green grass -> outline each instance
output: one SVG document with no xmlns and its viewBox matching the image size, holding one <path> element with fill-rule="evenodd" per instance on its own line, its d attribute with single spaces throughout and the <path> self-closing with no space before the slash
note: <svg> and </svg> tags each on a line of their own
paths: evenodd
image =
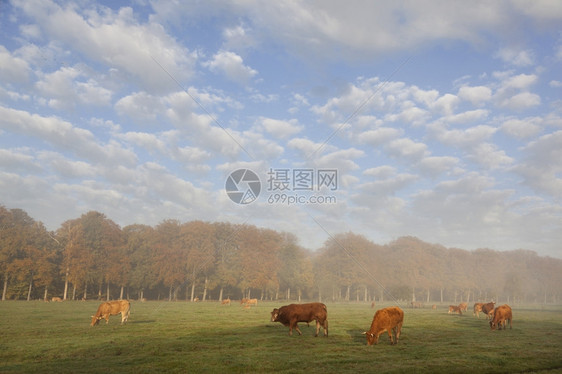
<svg viewBox="0 0 562 374">
<path fill-rule="evenodd" d="M 467 372 L 502 373 L 549 371 L 562 372 L 562 307 L 513 307 L 514 318 L 513 330 L 491 331 L 484 318 L 477 319 L 471 315 L 449 315 L 444 305 L 438 309 L 405 309 L 405 319 L 400 342 L 392 347 L 385 332 L 376 346 L 367 346 L 362 332 L 369 328 L 375 310 L 362 303 L 327 303 L 330 334 L 328 338 L 314 336 L 314 326 L 300 325 L 304 335 L 288 337 L 288 328 L 269 321 L 271 309 L 287 303 L 262 303 L 246 311 L 238 305 L 222 306 L 218 303 L 154 302 L 132 302 L 132 312 L 128 325 L 120 326 L 120 316 L 112 316 L 108 326 L 102 320 L 99 326 L 90 328 L 90 316 L 96 311 L 98 302 L 72 302 L 54 303 L 12 301 L 0 303 L 0 372 L 27 373 L 144 373 L 162 372 L 215 373 L 219 372 L 260 373 L 282 372 L 289 373 L 357 373 L 370 372 L 463 373 Z"/>
</svg>

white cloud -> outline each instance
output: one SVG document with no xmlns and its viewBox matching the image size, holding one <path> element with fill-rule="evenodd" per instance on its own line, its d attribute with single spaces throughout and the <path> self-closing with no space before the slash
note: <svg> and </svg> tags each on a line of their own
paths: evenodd
<svg viewBox="0 0 562 374">
<path fill-rule="evenodd" d="M 257 71 L 245 65 L 244 64 L 242 57 L 233 52 L 227 51 L 220 51 L 214 55 L 212 60 L 206 62 L 203 65 L 207 67 L 212 71 L 216 73 L 222 73 L 230 80 L 242 84 L 246 84 L 259 73 Z"/>
<path fill-rule="evenodd" d="M 522 119 L 512 118 L 507 120 L 502 123 L 500 129 L 511 136 L 516 138 L 523 139 L 529 138 L 537 134 L 541 131 L 540 123 L 542 119 L 535 117 Z"/>
<path fill-rule="evenodd" d="M 417 166 L 422 174 L 427 175 L 431 177 L 435 177 L 441 174 L 452 170 L 456 166 L 458 165 L 460 160 L 458 158 L 450 156 L 429 156 L 422 159 L 417 165 Z"/>
<path fill-rule="evenodd" d="M 362 143 L 367 144 L 374 146 L 377 146 L 385 144 L 394 139 L 402 135 L 403 131 L 395 128 L 385 127 L 382 127 L 372 130 L 365 131 L 357 135 L 357 140 Z"/>
<path fill-rule="evenodd" d="M 492 90 L 485 86 L 476 86 L 474 87 L 464 86 L 459 89 L 457 96 L 462 99 L 470 102 L 474 105 L 478 106 L 483 104 L 490 100 L 492 96 Z"/>
<path fill-rule="evenodd" d="M 21 83 L 26 82 L 29 78 L 30 68 L 27 62 L 23 59 L 13 56 L 4 46 L 0 45 L 0 79 L 2 82 Z"/>
<path fill-rule="evenodd" d="M 169 90 L 177 85 L 169 76 L 170 75 L 177 81 L 182 81 L 192 76 L 193 66 L 197 56 L 190 53 L 167 34 L 161 25 L 154 23 L 141 24 L 136 22 L 131 8 L 121 8 L 116 14 L 106 7 L 100 14 L 89 9 L 84 10 L 83 14 L 79 14 L 74 6 L 61 6 L 49 0 L 43 1 L 17 1 L 13 3 L 26 14 L 35 20 L 45 38 L 57 40 L 92 60 L 103 63 L 132 75 L 144 84 L 144 88 L 151 91 Z"/>
<path fill-rule="evenodd" d="M 557 131 L 551 134 L 544 135 L 537 139 L 529 143 L 523 149 L 525 156 L 524 161 L 513 167 L 514 171 L 523 177 L 524 183 L 540 193 L 545 193 L 556 198 L 562 197 L 562 165 L 559 160 L 562 160 L 562 131 Z"/>
<path fill-rule="evenodd" d="M 429 153 L 428 148 L 424 143 L 416 142 L 408 138 L 401 138 L 393 140 L 385 146 L 385 150 L 393 157 L 409 159 L 414 160 L 419 160 L 428 155 Z"/>
<path fill-rule="evenodd" d="M 266 131 L 271 134 L 277 138 L 285 139 L 302 131 L 304 126 L 299 125 L 297 120 L 292 120 L 286 121 L 263 117 L 259 119 L 261 125 Z"/>
<path fill-rule="evenodd" d="M 505 62 L 518 67 L 524 67 L 532 65 L 535 63 L 534 53 L 529 50 L 519 50 L 511 48 L 502 48 L 497 52 L 496 56 Z"/>
<path fill-rule="evenodd" d="M 520 111 L 531 108 L 537 106 L 541 104 L 541 99 L 539 95 L 528 92 L 524 92 L 504 99 L 498 104 L 502 107 L 508 108 L 515 111 Z"/>
</svg>

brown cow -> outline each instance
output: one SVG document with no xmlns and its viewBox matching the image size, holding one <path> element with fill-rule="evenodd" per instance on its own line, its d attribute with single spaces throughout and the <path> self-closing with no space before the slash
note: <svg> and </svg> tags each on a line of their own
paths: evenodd
<svg viewBox="0 0 562 374">
<path fill-rule="evenodd" d="M 423 303 L 421 302 L 412 301 L 411 304 L 412 308 L 423 308 Z"/>
<path fill-rule="evenodd" d="M 91 326 L 97 325 L 101 319 L 106 319 L 106 325 L 109 321 L 109 315 L 116 315 L 121 313 L 122 319 L 121 324 L 126 323 L 130 313 L 130 302 L 126 300 L 115 301 L 105 302 L 100 305 L 96 313 L 92 318 Z"/>
<path fill-rule="evenodd" d="M 465 302 L 461 302 L 458 306 L 461 311 L 465 311 L 466 312 L 468 308 L 468 304 Z"/>
<path fill-rule="evenodd" d="M 483 304 L 482 307 L 482 312 L 486 315 L 488 319 L 491 319 L 495 306 L 495 302 L 488 302 L 490 303 Z"/>
<path fill-rule="evenodd" d="M 255 299 L 248 299 L 247 304 L 248 305 L 253 305 L 257 306 L 258 300 L 254 298 Z"/>
<path fill-rule="evenodd" d="M 457 314 L 462 315 L 462 312 L 459 306 L 450 305 L 449 308 L 448 314 L 455 313 L 459 313 Z"/>
<path fill-rule="evenodd" d="M 228 305 L 230 306 L 231 305 L 231 301 L 228 297 L 227 299 L 223 299 L 221 302 L 221 305 Z"/>
<path fill-rule="evenodd" d="M 362 333 L 366 335 L 367 345 L 378 344 L 379 336 L 385 331 L 387 331 L 390 339 L 391 345 L 397 344 L 400 336 L 402 324 L 403 324 L 404 313 L 399 307 L 395 306 L 378 310 L 375 314 L 369 331 Z M 395 338 L 395 342 L 393 340 L 392 332 L 394 332 Z"/>
<path fill-rule="evenodd" d="M 247 298 L 242 298 L 240 302 L 241 305 L 246 304 L 248 303 L 249 299 Z"/>
<path fill-rule="evenodd" d="M 62 302 L 62 299 L 59 297 L 52 297 L 51 301 L 54 302 Z"/>
<path fill-rule="evenodd" d="M 304 322 L 308 323 L 312 321 L 316 321 L 316 331 L 315 336 L 318 336 L 321 325 L 324 330 L 324 336 L 328 336 L 327 308 L 325 304 L 317 302 L 313 303 L 297 304 L 292 304 L 280 307 L 279 309 L 274 309 L 271 313 L 271 322 L 280 322 L 285 326 L 289 326 L 289 336 L 291 336 L 293 328 L 301 335 L 303 335 L 298 326 L 298 322 Z"/>
<path fill-rule="evenodd" d="M 483 303 L 478 302 L 474 304 L 473 311 L 473 316 L 476 315 L 478 319 L 479 317 L 479 313 L 482 312 L 482 306 L 485 304 Z"/>
<path fill-rule="evenodd" d="M 506 328 L 506 321 L 509 321 L 510 329 L 512 329 L 512 310 L 510 306 L 505 304 L 494 309 L 492 320 L 488 323 L 490 323 L 491 330 L 495 330 L 497 325 L 498 330 L 501 330 Z"/>
</svg>

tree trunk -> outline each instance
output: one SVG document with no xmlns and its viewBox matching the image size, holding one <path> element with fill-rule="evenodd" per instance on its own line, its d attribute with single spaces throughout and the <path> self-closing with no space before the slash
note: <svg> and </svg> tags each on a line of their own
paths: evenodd
<svg viewBox="0 0 562 374">
<path fill-rule="evenodd" d="M 298 292 L 298 301 L 301 302 L 302 292 L 302 291 L 299 287 Z"/>
<path fill-rule="evenodd" d="M 170 286 L 169 293 L 169 300 L 167 301 L 171 301 L 172 299 L 172 288 L 174 287 Z"/>
<path fill-rule="evenodd" d="M 364 293 L 364 301 L 367 302 L 368 300 L 368 290 L 367 286 L 365 286 Z"/>
<path fill-rule="evenodd" d="M 110 299 L 110 285 L 108 281 L 107 284 L 107 290 L 106 301 L 109 301 Z"/>
<path fill-rule="evenodd" d="M 121 288 L 119 300 L 123 300 L 124 288 L 124 286 L 121 286 Z"/>
<path fill-rule="evenodd" d="M 65 300 L 67 299 L 68 283 L 68 277 L 69 269 L 67 266 L 65 277 L 65 284 L 64 289 L 63 300 Z"/>
<path fill-rule="evenodd" d="M 427 298 L 426 303 L 429 303 L 430 301 L 430 290 L 428 287 L 427 292 Z"/>
<path fill-rule="evenodd" d="M 76 300 L 76 284 L 73 284 L 73 292 L 72 299 L 73 301 Z"/>
<path fill-rule="evenodd" d="M 44 299 L 44 301 L 48 301 L 48 286 L 45 286 Z"/>
<path fill-rule="evenodd" d="M 27 299 L 27 301 L 30 301 L 31 297 L 32 287 L 32 280 L 30 280 L 28 292 Z"/>
<path fill-rule="evenodd" d="M 4 283 L 2 297 L 2 301 L 5 301 L 6 299 L 7 288 L 8 282 L 8 276 L 6 272 L 4 279 Z M 546 290 L 545 292 L 545 301 L 546 299 Z"/>
<path fill-rule="evenodd" d="M 415 293 L 415 289 L 413 286 L 412 293 L 412 301 L 416 302 L 414 301 L 416 301 Z"/>
<path fill-rule="evenodd" d="M 288 287 L 287 290 L 287 300 L 290 300 L 290 287 Z"/>
<path fill-rule="evenodd" d="M 204 289 L 202 301 L 205 301 L 206 299 L 207 292 L 208 278 L 206 277 L 205 276 Z"/>
<path fill-rule="evenodd" d="M 442 287 L 440 290 L 440 302 L 443 303 L 443 291 L 444 291 Z"/>
<path fill-rule="evenodd" d="M 87 283 L 85 283 L 84 288 L 83 300 L 86 300 L 87 298 Z"/>
<path fill-rule="evenodd" d="M 195 284 L 193 281 L 191 289 L 191 299 L 192 303 L 194 300 L 194 296 Z"/>
<path fill-rule="evenodd" d="M 219 297 L 219 301 L 222 301 L 223 299 L 223 287 L 220 288 Z"/>
</svg>

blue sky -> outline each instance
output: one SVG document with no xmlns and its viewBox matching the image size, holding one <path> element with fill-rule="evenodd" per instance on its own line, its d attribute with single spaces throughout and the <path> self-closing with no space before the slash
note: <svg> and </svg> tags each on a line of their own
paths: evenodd
<svg viewBox="0 0 562 374">
<path fill-rule="evenodd" d="M 0 203 L 9 208 L 21 208 L 51 229 L 92 209 L 102 212 L 121 226 L 136 223 L 155 225 L 165 219 L 241 222 L 296 234 L 302 246 L 315 250 L 332 235 L 350 230 L 382 244 L 407 234 L 452 248 L 532 249 L 543 255 L 561 257 L 562 225 L 562 4 L 558 1 L 279 1 L 152 1 L 110 2 L 27 0 L 0 3 Z M 237 169 L 250 169 L 261 178 L 260 197 L 248 204 L 235 204 L 225 192 L 225 180 Z M 268 172 L 296 171 L 313 170 L 312 191 L 296 190 L 288 179 L 287 190 L 268 190 Z M 337 189 L 316 183 L 319 170 L 337 170 Z"/>
</svg>

